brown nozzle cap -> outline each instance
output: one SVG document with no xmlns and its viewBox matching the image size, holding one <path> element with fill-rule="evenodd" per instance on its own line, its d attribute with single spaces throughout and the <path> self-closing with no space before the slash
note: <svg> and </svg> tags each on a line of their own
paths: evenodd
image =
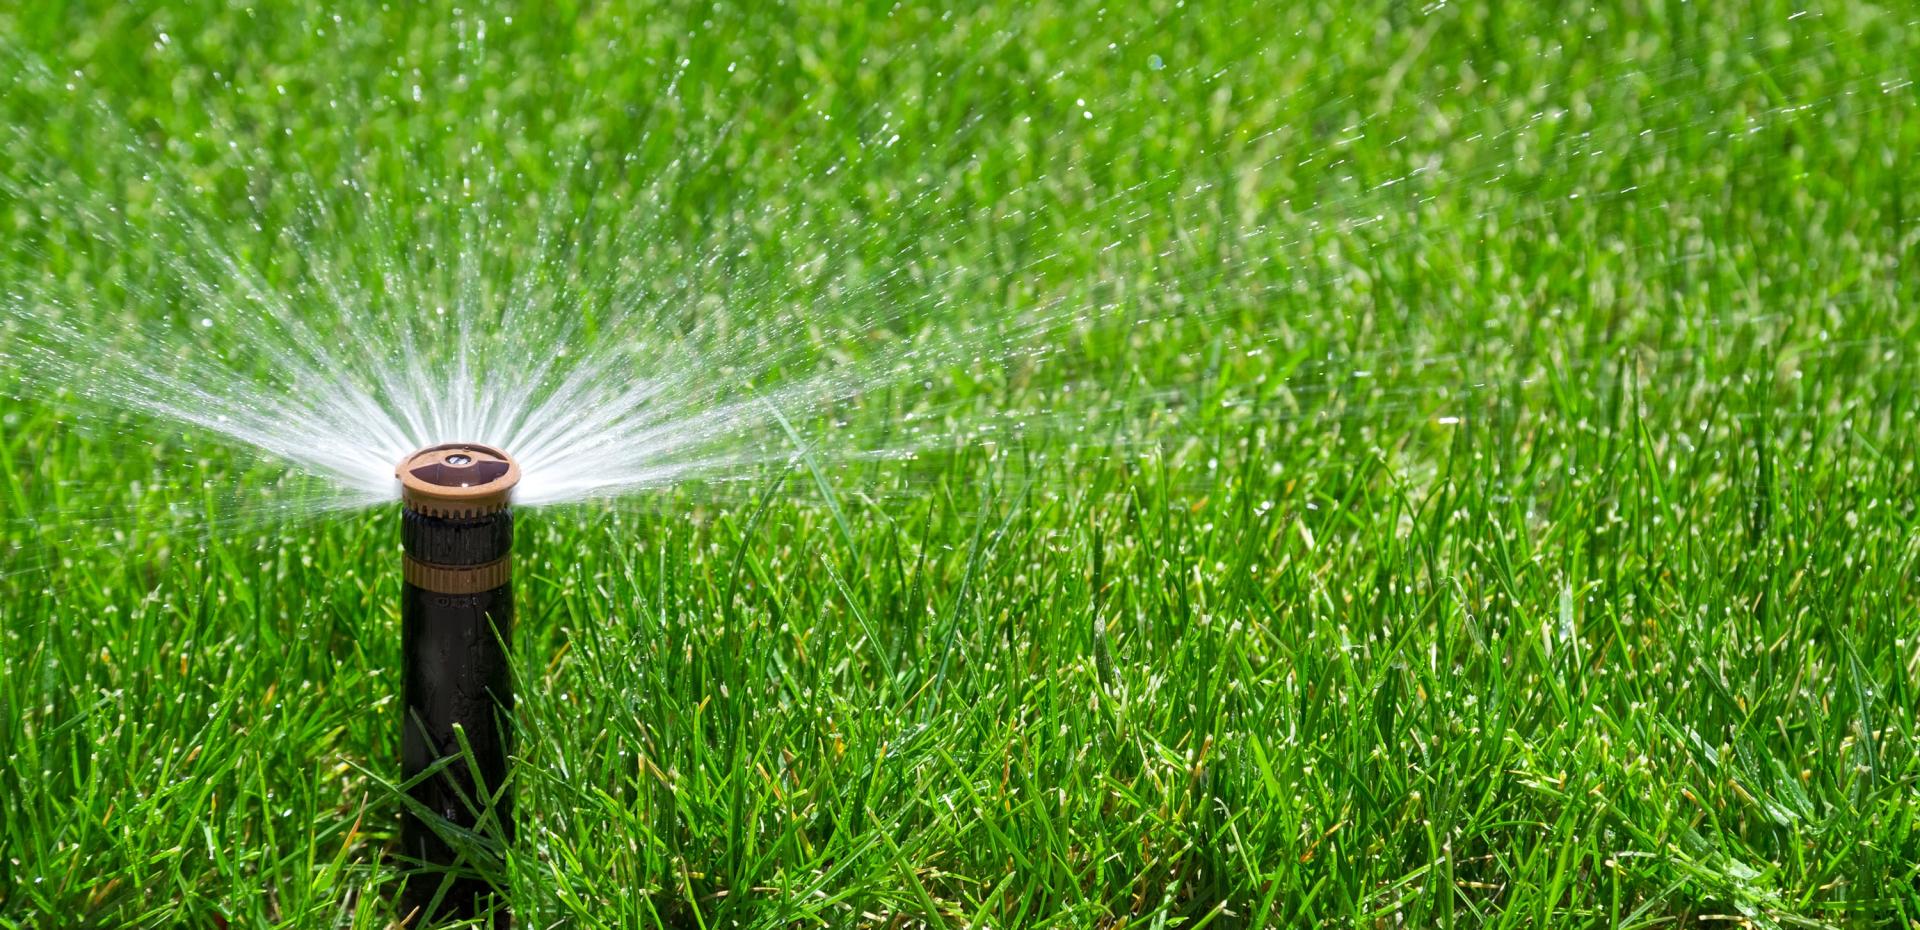
<svg viewBox="0 0 1920 930">
<path fill-rule="evenodd" d="M 396 466 L 396 477 L 401 481 L 403 505 L 414 512 L 449 519 L 471 518 L 505 510 L 512 490 L 520 478 L 520 468 L 509 455 L 495 448 L 477 443 L 445 443 L 424 448 L 409 455 Z"/>
</svg>

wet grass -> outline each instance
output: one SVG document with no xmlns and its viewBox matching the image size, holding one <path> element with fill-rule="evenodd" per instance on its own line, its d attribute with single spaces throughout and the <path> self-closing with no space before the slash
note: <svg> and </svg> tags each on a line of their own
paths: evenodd
<svg viewBox="0 0 1920 930">
<path fill-rule="evenodd" d="M 958 435 L 912 462 L 821 459 L 621 501 L 523 512 L 518 550 L 519 842 L 500 868 L 523 926 L 1384 927 L 1920 927 L 1920 670 L 1916 450 L 1915 13 L 1895 7 L 1602 3 L 1575 13 L 1491 3 L 1105 11 L 1047 2 L 994 13 L 820 4 L 445 10 L 38 5 L 0 11 L 0 34 L 125 121 L 17 84 L 6 98 L 0 282 L 69 280 L 82 326 L 200 318 L 157 270 L 204 245 L 157 236 L 121 250 L 85 238 L 72 204 L 122 203 L 136 227 L 154 200 L 139 176 L 160 169 L 203 187 L 222 240 L 271 279 L 312 249 L 352 250 L 350 232 L 302 227 L 305 191 L 278 173 L 363 178 L 395 227 L 433 224 L 431 186 L 485 167 L 505 250 L 543 228 L 515 204 L 607 217 L 650 203 L 645 255 L 587 233 L 578 254 L 744 320 L 771 297 L 820 316 L 818 365 L 859 355 L 868 340 L 996 337 L 1047 341 L 1045 364 L 1017 352 L 878 385 L 855 406 L 795 430 L 876 444 L 912 416 Z M 399 546 L 393 512 L 267 521 L 249 508 L 299 488 L 210 438 L 106 411 L 33 381 L 30 356 L 0 350 L 0 704 L 0 926 L 389 926 L 395 885 Z M 1033 308 L 1072 309 L 1073 324 L 1020 333 Z M 875 334 L 860 326 L 881 305 L 912 307 Z M 119 147 L 126 127 L 161 153 Z"/>
</svg>

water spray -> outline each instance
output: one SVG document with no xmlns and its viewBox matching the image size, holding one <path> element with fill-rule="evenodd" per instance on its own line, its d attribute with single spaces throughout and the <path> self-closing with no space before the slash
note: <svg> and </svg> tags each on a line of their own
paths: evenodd
<svg viewBox="0 0 1920 930">
<path fill-rule="evenodd" d="M 402 622 L 404 713 L 402 759 L 410 797 L 431 816 L 410 805 L 403 825 L 403 854 L 433 869 L 458 868 L 464 843 L 448 842 L 455 835 L 504 846 L 514 839 L 513 811 L 507 785 L 513 694 L 509 662 L 513 613 L 511 578 L 512 519 L 510 496 L 520 477 L 520 467 L 502 450 L 474 443 L 451 443 L 422 448 L 401 461 L 395 470 L 402 487 L 404 567 Z M 409 883 L 406 910 L 420 909 L 426 923 L 476 917 L 492 905 L 503 916 L 506 903 L 483 877 L 462 876 L 443 882 L 429 872 Z"/>
</svg>

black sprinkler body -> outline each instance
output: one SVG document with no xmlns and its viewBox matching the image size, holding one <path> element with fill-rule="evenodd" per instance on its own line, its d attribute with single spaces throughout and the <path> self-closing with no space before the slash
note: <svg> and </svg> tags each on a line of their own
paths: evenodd
<svg viewBox="0 0 1920 930">
<path fill-rule="evenodd" d="M 479 875 L 514 838 L 513 809 L 507 785 L 513 691 L 509 662 L 514 611 L 510 573 L 513 523 L 509 496 L 520 475 L 518 466 L 501 450 L 471 442 L 427 447 L 405 458 L 395 471 L 402 484 L 404 569 L 402 627 L 404 708 L 402 758 L 409 796 L 429 814 L 409 805 L 403 824 L 403 856 L 426 866 L 408 881 L 401 912 L 417 913 L 412 926 L 420 927 L 476 917 L 494 907 L 496 928 L 508 926 L 504 889 Z"/>
</svg>

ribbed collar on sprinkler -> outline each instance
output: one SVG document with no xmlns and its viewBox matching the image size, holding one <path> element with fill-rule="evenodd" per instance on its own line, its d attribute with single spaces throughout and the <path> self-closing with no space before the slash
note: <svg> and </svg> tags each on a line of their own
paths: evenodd
<svg viewBox="0 0 1920 930">
<path fill-rule="evenodd" d="M 500 511 L 508 507 L 511 491 L 522 476 L 519 467 L 510 456 L 497 448 L 476 443 L 445 443 L 425 448 L 411 454 L 396 466 L 396 477 L 401 481 L 403 505 L 414 512 L 446 519 L 468 519 Z"/>
</svg>

